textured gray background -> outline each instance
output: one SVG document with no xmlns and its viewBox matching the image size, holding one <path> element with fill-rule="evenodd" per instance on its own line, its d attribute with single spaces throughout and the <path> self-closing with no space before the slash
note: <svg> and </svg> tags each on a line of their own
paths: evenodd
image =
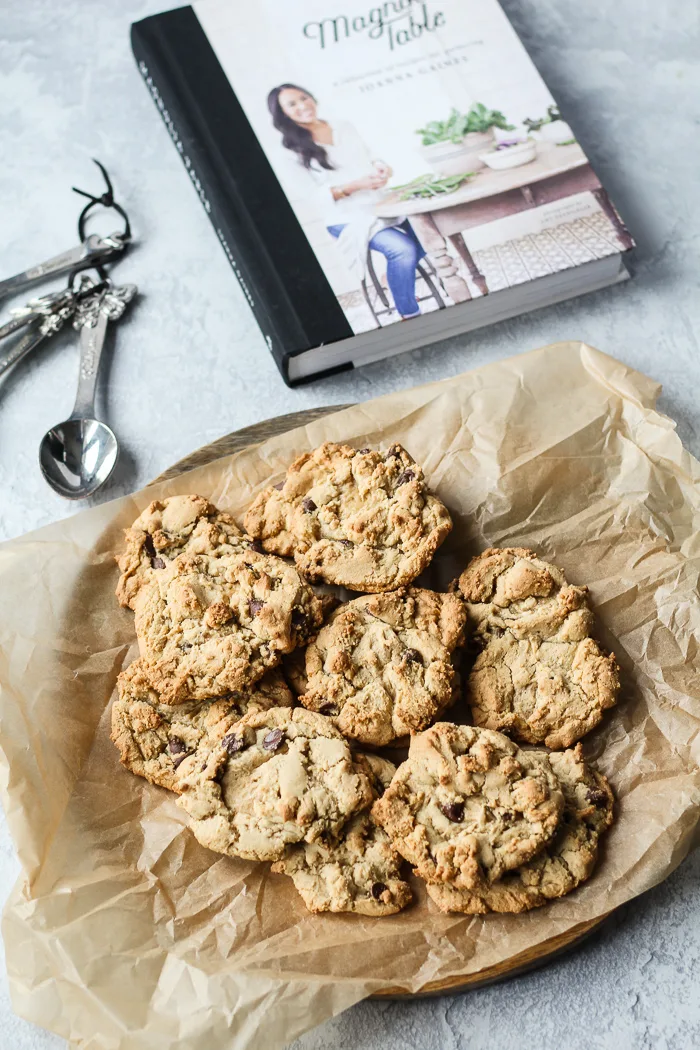
<svg viewBox="0 0 700 1050">
<path fill-rule="evenodd" d="M 119 329 L 113 359 L 105 370 L 107 415 L 124 445 L 121 469 L 105 499 L 138 488 L 174 460 L 222 434 L 269 416 L 317 404 L 359 400 L 461 371 L 559 339 L 582 339 L 664 382 L 662 409 L 677 420 L 684 443 L 699 455 L 698 357 L 700 246 L 700 10 L 697 0 L 504 0 L 506 8 L 639 243 L 632 283 L 295 391 L 285 389 L 175 152 L 133 65 L 128 42 L 128 23 L 162 8 L 161 0 L 4 0 L 0 5 L 0 276 L 8 275 L 74 243 L 78 201 L 69 186 L 99 186 L 90 158 L 97 155 L 109 168 L 131 214 L 139 243 L 117 275 L 140 286 L 144 296 Z M 700 1001 L 696 990 L 700 947 L 699 855 L 693 856 L 663 885 L 622 909 L 591 943 L 540 972 L 466 995 L 419 1003 L 363 1004 L 294 1044 L 296 1050 L 415 1050 L 520 1046 L 621 1050 L 628 1047 L 688 1048 L 700 1046 Z M 67 333 L 0 383 L 0 539 L 16 536 L 73 511 L 46 488 L 39 475 L 36 449 L 46 428 L 69 413 L 76 379 L 77 345 Z M 4 976 L 0 978 L 0 1050 L 58 1050 L 65 1042 L 13 1017 Z M 0 828 L 0 896 L 6 896 L 18 869 L 5 827 Z"/>
</svg>

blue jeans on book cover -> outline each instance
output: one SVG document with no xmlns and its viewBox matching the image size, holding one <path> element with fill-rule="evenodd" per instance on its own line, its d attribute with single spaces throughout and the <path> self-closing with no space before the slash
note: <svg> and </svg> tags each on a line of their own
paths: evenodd
<svg viewBox="0 0 700 1050">
<path fill-rule="evenodd" d="M 376 233 L 369 242 L 369 249 L 377 251 L 384 255 L 387 261 L 387 281 L 397 309 L 403 318 L 413 317 L 421 313 L 415 296 L 416 270 L 417 264 L 426 254 L 408 220 L 397 226 L 385 227 Z M 335 238 L 339 237 L 346 224 L 327 226 L 329 233 Z"/>
</svg>

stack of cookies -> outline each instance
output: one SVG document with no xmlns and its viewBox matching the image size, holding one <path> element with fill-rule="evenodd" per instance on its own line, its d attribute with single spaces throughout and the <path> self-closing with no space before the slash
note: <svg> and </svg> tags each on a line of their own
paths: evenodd
<svg viewBox="0 0 700 1050">
<path fill-rule="evenodd" d="M 153 502 L 126 532 L 117 597 L 134 611 L 140 657 L 120 675 L 112 715 L 112 736 L 126 769 L 178 794 L 198 841 L 216 852 L 273 864 L 273 870 L 290 876 L 309 910 L 385 915 L 400 911 L 412 898 L 403 863 L 408 860 L 440 910 L 473 913 L 523 911 L 571 891 L 589 876 L 595 864 L 599 837 L 612 821 L 613 801 L 608 782 L 585 761 L 579 739 L 599 722 L 618 694 L 618 667 L 591 636 L 593 621 L 585 588 L 569 586 L 560 571 L 525 549 L 488 550 L 474 559 L 446 594 L 413 585 L 453 527 L 447 508 L 428 490 L 422 469 L 399 444 L 383 452 L 328 443 L 294 461 L 284 478 L 259 494 L 246 515 L 244 533 L 232 518 L 198 495 Z M 348 588 L 361 596 L 340 602 L 337 588 Z M 406 744 L 409 756 L 396 768 Z"/>
</svg>

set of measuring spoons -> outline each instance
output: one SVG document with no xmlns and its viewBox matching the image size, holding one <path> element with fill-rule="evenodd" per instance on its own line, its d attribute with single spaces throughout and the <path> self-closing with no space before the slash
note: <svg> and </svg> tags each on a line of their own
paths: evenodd
<svg viewBox="0 0 700 1050">
<path fill-rule="evenodd" d="M 138 292 L 134 284 L 115 286 L 106 272 L 106 265 L 122 257 L 131 240 L 129 220 L 123 208 L 114 201 L 112 186 L 105 168 L 95 160 L 105 179 L 107 190 L 100 198 L 76 189 L 90 200 L 79 216 L 78 227 L 80 242 L 77 246 L 0 283 L 0 300 L 19 293 L 41 281 L 64 274 L 69 274 L 66 288 L 30 300 L 25 306 L 10 310 L 10 320 L 0 327 L 0 377 L 68 323 L 80 334 L 80 357 L 77 395 L 71 416 L 46 432 L 40 444 L 39 461 L 43 477 L 59 495 L 69 499 L 81 499 L 93 494 L 107 481 L 116 466 L 119 450 L 117 439 L 111 428 L 96 416 L 95 399 L 99 369 L 109 324 L 118 320 Z M 85 232 L 86 219 L 91 209 L 98 205 L 115 210 L 123 217 L 124 230 L 103 237 Z"/>
</svg>

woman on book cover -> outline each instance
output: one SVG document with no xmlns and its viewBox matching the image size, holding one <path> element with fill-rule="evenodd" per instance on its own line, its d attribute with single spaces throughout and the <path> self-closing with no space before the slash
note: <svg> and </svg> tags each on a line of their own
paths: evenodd
<svg viewBox="0 0 700 1050">
<path fill-rule="evenodd" d="M 404 320 L 421 314 L 416 297 L 416 265 L 426 254 L 407 219 L 395 218 L 389 226 L 375 215 L 375 207 L 393 171 L 383 160 L 375 158 L 353 125 L 345 121 L 335 121 L 333 126 L 319 118 L 316 99 L 307 91 L 297 85 L 286 83 L 273 89 L 268 96 L 268 106 L 275 127 L 282 135 L 282 145 L 295 154 L 303 168 L 325 196 L 324 216 L 329 234 L 336 239 L 348 266 L 358 276 L 358 285 L 364 274 L 368 248 L 384 255 L 387 262 L 387 281 L 397 309 Z"/>
</svg>

